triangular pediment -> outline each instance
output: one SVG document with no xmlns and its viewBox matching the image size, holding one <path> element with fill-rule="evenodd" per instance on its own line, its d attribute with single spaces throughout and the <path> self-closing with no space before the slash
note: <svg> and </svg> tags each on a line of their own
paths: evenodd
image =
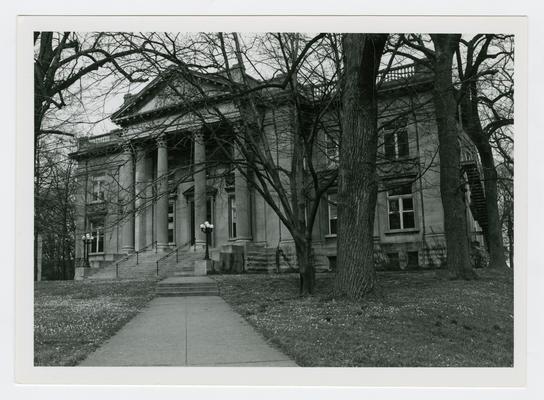
<svg viewBox="0 0 544 400">
<path fill-rule="evenodd" d="M 155 79 L 137 94 L 132 96 L 126 100 L 119 110 L 112 115 L 112 120 L 114 121 L 130 117 L 134 117 L 151 113 L 171 107 L 180 107 L 191 108 L 191 105 L 213 100 L 229 94 L 229 89 L 228 82 L 219 76 L 206 75 L 193 72 L 183 74 L 170 71 Z"/>
</svg>

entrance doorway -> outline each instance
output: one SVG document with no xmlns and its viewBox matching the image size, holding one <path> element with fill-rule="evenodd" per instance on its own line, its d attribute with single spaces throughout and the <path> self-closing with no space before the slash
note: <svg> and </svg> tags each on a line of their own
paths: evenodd
<svg viewBox="0 0 544 400">
<path fill-rule="evenodd" d="M 214 233 L 216 229 L 214 219 L 215 221 L 214 214 L 214 201 L 212 197 L 208 197 L 207 202 L 207 213 L 206 220 L 214 225 L 214 232 L 212 232 L 211 237 L 210 243 L 211 247 L 214 247 Z M 194 245 L 196 241 L 195 228 L 195 205 L 194 200 L 190 200 L 190 241 L 191 245 Z M 205 221 L 198 221 L 199 225 Z"/>
</svg>

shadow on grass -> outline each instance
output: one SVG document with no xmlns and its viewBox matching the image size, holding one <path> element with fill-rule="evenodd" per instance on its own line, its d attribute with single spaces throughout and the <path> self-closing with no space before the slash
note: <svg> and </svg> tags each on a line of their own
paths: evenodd
<svg viewBox="0 0 544 400">
<path fill-rule="evenodd" d="M 378 290 L 358 303 L 343 299 L 336 300 L 332 295 L 333 274 L 318 274 L 316 282 L 316 295 L 305 298 L 298 297 L 298 274 L 264 275 L 218 275 L 213 277 L 219 282 L 222 297 L 272 343 L 294 359 L 300 366 L 344 367 L 511 367 L 513 360 L 513 288 L 511 276 L 488 270 L 479 270 L 480 279 L 473 281 L 454 281 L 437 279 L 433 271 L 413 273 L 378 273 Z"/>
</svg>

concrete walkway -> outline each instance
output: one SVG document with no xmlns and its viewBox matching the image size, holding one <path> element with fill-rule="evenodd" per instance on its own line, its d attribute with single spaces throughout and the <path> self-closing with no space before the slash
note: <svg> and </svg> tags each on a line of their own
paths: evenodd
<svg viewBox="0 0 544 400">
<path fill-rule="evenodd" d="M 193 297 L 161 297 L 153 299 L 146 308 L 79 365 L 84 366 L 236 366 L 253 367 L 257 366 L 296 367 L 297 365 L 285 355 L 270 346 L 240 315 L 233 311 L 224 300 L 217 296 L 195 296 Z"/>
</svg>

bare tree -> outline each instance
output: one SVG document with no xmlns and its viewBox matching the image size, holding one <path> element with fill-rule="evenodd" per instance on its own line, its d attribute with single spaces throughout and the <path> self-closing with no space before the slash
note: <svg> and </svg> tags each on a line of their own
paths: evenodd
<svg viewBox="0 0 544 400">
<path fill-rule="evenodd" d="M 73 273 L 75 218 L 74 198 L 76 191 L 76 186 L 74 178 L 75 166 L 74 161 L 67 158 L 63 151 L 63 142 L 56 140 L 48 140 L 48 145 L 42 144 L 40 153 L 41 161 L 41 172 L 42 179 L 39 193 L 35 195 L 35 218 L 34 222 L 41 235 L 43 256 L 42 261 L 42 277 L 46 279 L 72 279 Z"/>
<path fill-rule="evenodd" d="M 461 119 L 463 127 L 477 148 L 483 168 L 485 197 L 486 224 L 482 227 L 490 257 L 489 266 L 495 268 L 506 268 L 502 231 L 498 205 L 497 182 L 498 178 L 495 163 L 495 156 L 492 143 L 497 140 L 499 147 L 504 140 L 510 139 L 497 136 L 503 128 L 513 124 L 513 81 L 512 77 L 513 59 L 513 46 L 509 41 L 513 39 L 490 34 L 486 35 L 480 34 L 473 37 L 468 40 L 460 40 L 456 53 L 457 61 L 457 69 L 460 81 L 460 85 L 457 96 L 461 111 Z"/>
<path fill-rule="evenodd" d="M 59 126 L 52 128 L 43 123 L 48 112 L 53 106 L 59 110 L 67 106 L 66 97 L 71 96 L 70 89 L 84 79 L 103 68 L 107 68 L 111 71 L 121 74 L 124 78 L 134 82 L 144 80 L 137 75 L 142 71 L 130 67 L 129 58 L 139 53 L 141 49 L 125 48 L 123 43 L 118 42 L 113 34 L 103 33 L 80 34 L 72 32 L 34 32 L 34 127 L 35 193 L 40 192 L 40 140 L 49 136 L 73 136 L 72 132 L 64 130 Z M 34 275 L 37 280 L 37 253 L 39 225 L 35 225 L 34 234 Z"/>
<path fill-rule="evenodd" d="M 453 58 L 461 37 L 461 34 L 432 34 L 431 36 L 435 49 L 433 53 L 426 51 L 433 61 L 435 77 L 434 84 L 434 101 L 438 131 L 440 163 L 440 180 L 441 196 L 444 213 L 444 224 L 446 237 L 447 255 L 447 266 L 453 278 L 472 279 L 476 276 L 472 269 L 467 232 L 466 210 L 464 186 L 460 171 L 460 148 L 456 115 L 457 109 L 452 76 Z"/>
<path fill-rule="evenodd" d="M 382 55 L 387 39 L 387 35 L 343 34 L 344 65 L 342 103 L 343 118 L 340 151 L 338 207 L 339 214 L 338 251 L 338 261 L 339 269 L 335 284 L 336 295 L 346 295 L 351 298 L 360 298 L 374 288 L 375 280 L 374 262 L 373 258 L 374 250 L 373 232 L 378 186 L 376 170 L 376 159 L 378 140 L 377 117 L 377 98 L 376 79 Z"/>
<path fill-rule="evenodd" d="M 338 142 L 338 123 L 328 123 L 338 115 L 338 97 L 335 63 L 335 51 L 324 45 L 325 40 L 335 41 L 324 33 L 311 36 L 299 34 L 271 33 L 263 35 L 243 36 L 233 33 L 200 34 L 188 41 L 184 37 L 167 34 L 146 34 L 130 35 L 125 38 L 136 48 L 143 48 L 141 53 L 144 60 L 164 78 L 169 75 L 168 88 L 175 102 L 198 119 L 207 133 L 207 146 L 214 149 L 230 167 L 225 169 L 217 168 L 217 161 L 208 156 L 204 165 L 193 165 L 194 170 L 213 169 L 215 178 L 237 171 L 246 179 L 250 188 L 259 194 L 274 211 L 293 239 L 296 260 L 300 273 L 300 292 L 304 295 L 314 292 L 315 272 L 312 245 L 312 232 L 319 208 L 327 191 L 336 181 L 337 170 L 325 168 L 326 147 L 325 143 L 327 136 Z M 201 72 L 207 72 L 206 76 L 221 81 L 223 95 L 229 95 L 236 105 L 240 116 L 238 123 L 220 110 L 214 97 L 217 93 L 209 93 L 202 87 Z M 157 135 L 176 123 L 175 117 L 173 121 L 152 124 Z M 184 93 L 176 87 L 176 79 L 183 79 L 188 88 Z M 269 124 L 282 125 L 270 135 Z M 223 136 L 224 128 L 230 129 L 234 134 Z"/>
</svg>

